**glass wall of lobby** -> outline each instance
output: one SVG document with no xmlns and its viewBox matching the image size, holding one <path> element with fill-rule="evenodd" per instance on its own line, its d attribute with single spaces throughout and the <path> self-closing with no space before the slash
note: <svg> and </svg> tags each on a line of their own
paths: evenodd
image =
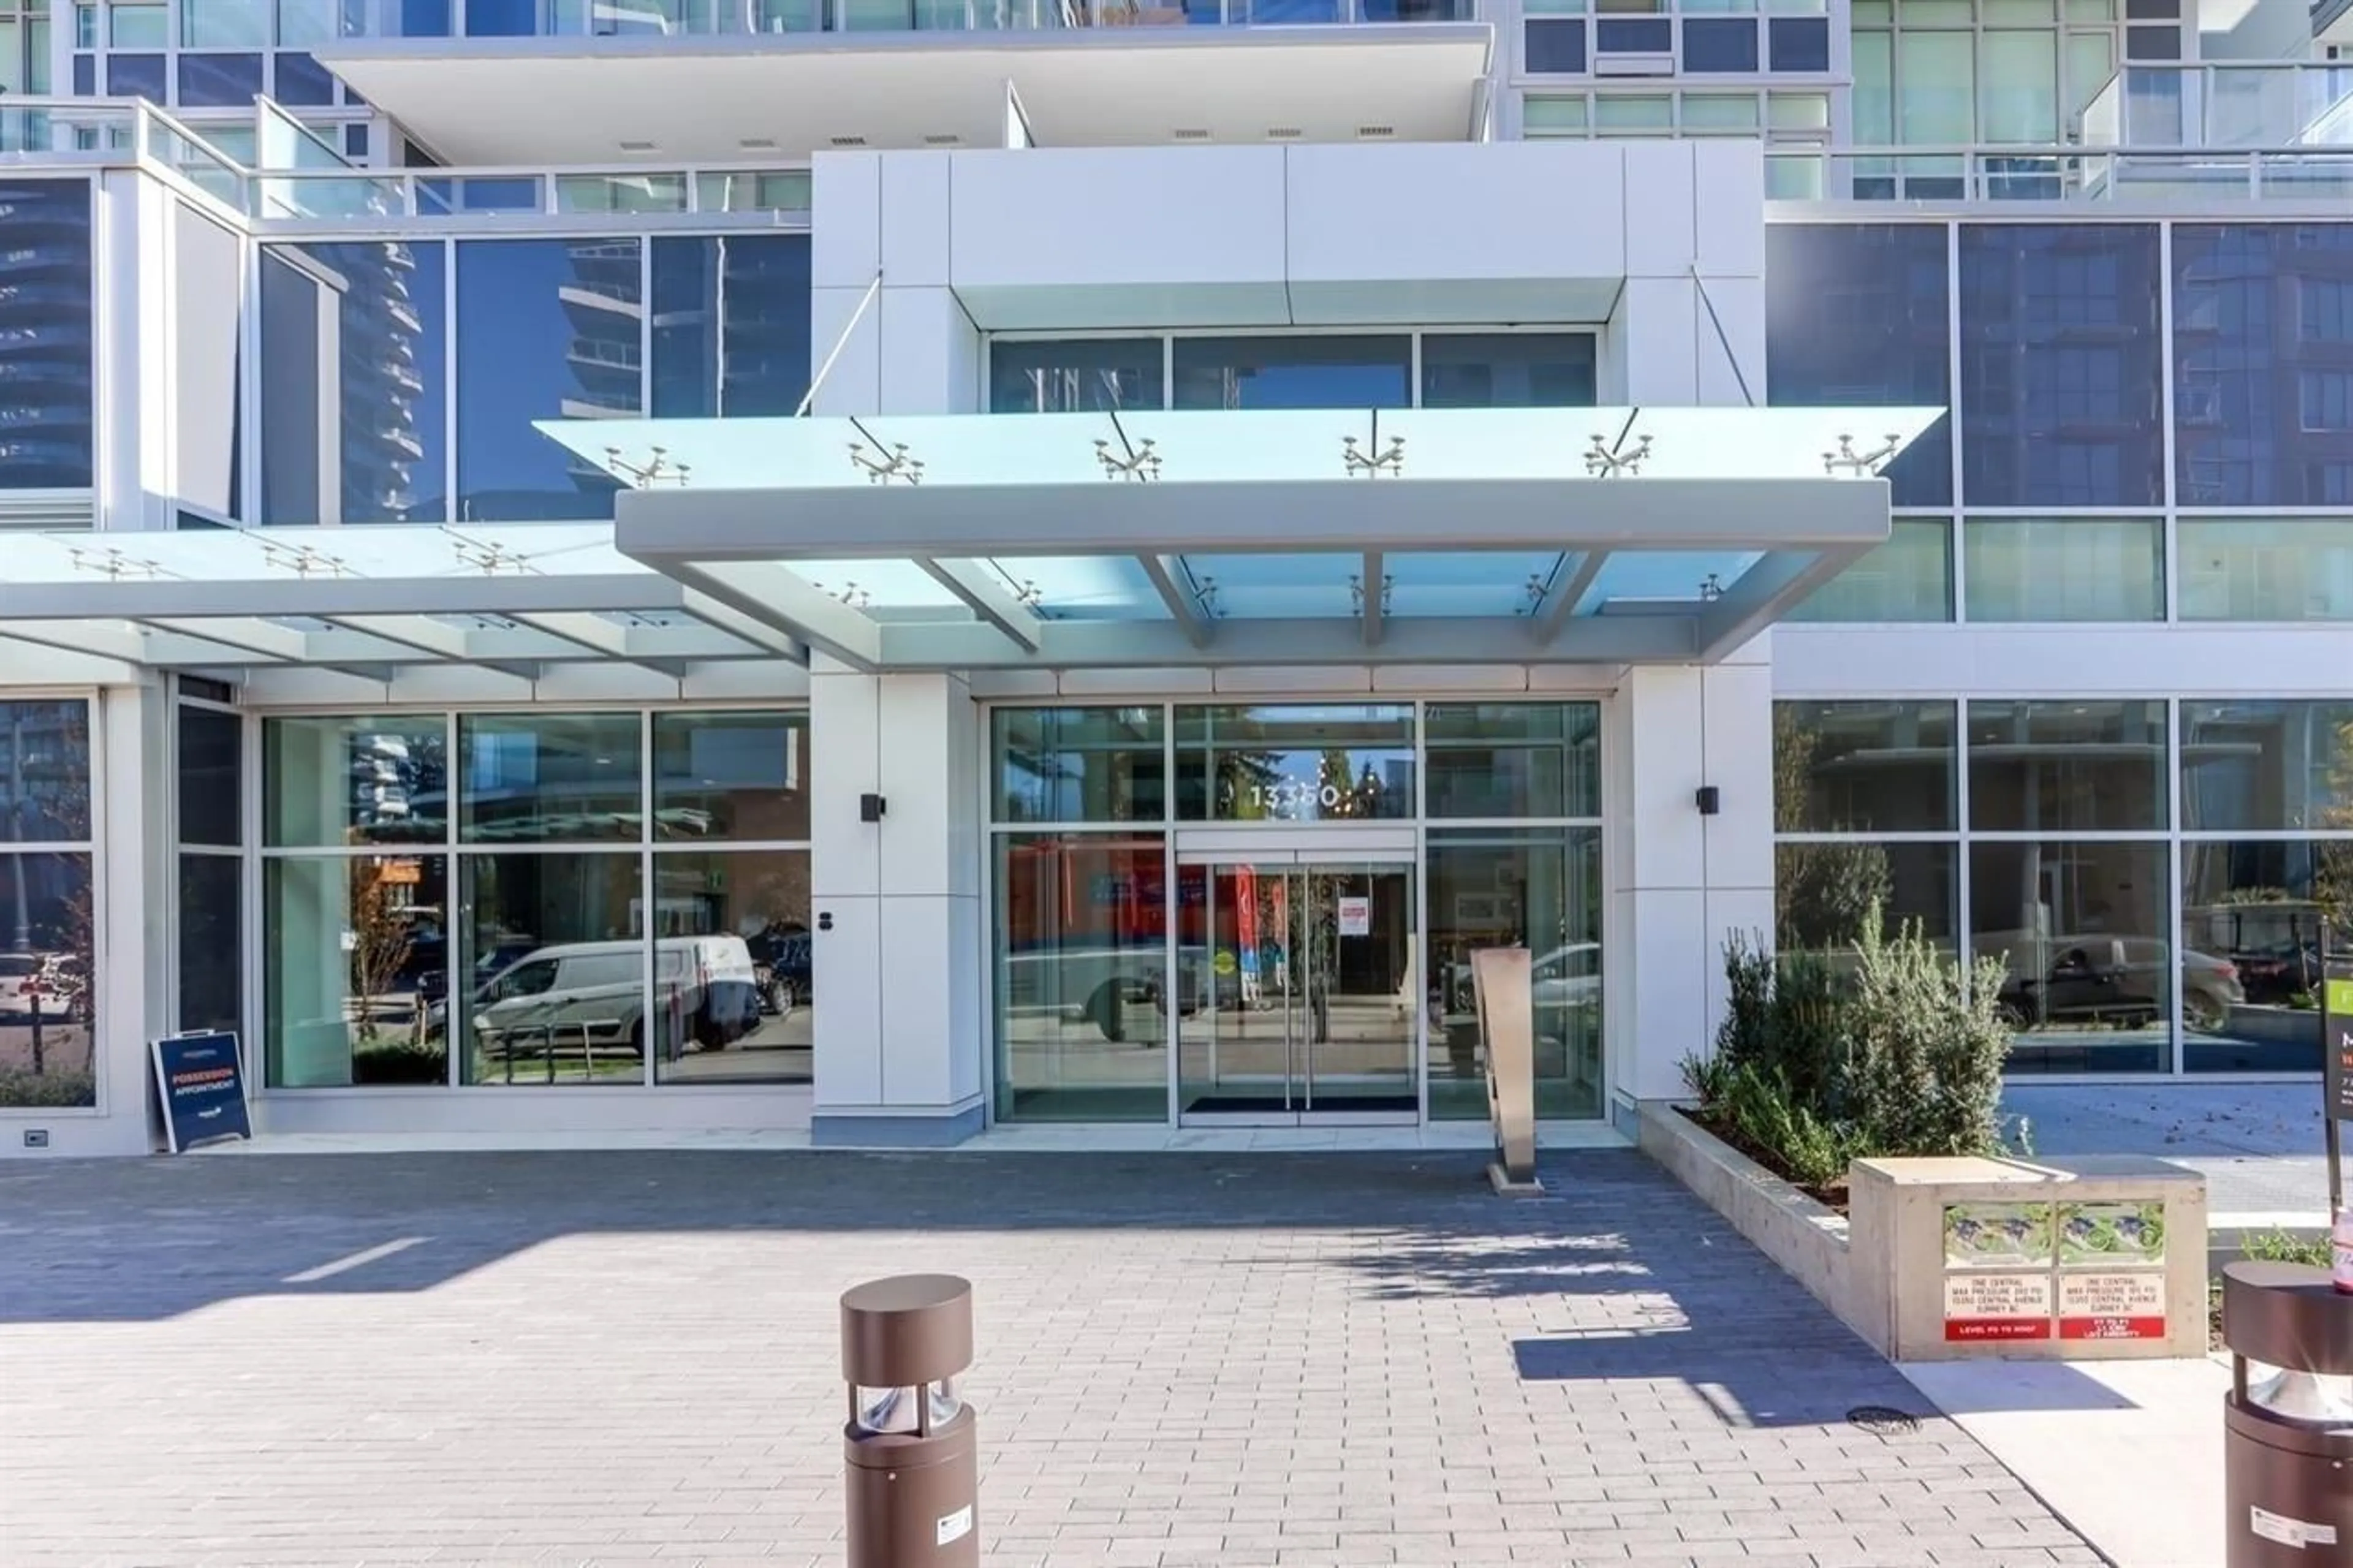
<svg viewBox="0 0 2353 1568">
<path fill-rule="evenodd" d="M 1485 1096 L 1469 984 L 1469 952 L 1482 945 L 1526 944 L 1537 962 L 1539 1109 L 1547 1118 L 1596 1117 L 1602 1111 L 1599 704 L 1593 702 L 1431 702 L 1003 707 L 990 712 L 995 1104 L 998 1120 L 1165 1121 L 1225 1113 L 1314 1115 L 1320 1073 L 1324 1111 L 1482 1118 Z"/>
<path fill-rule="evenodd" d="M 407 1086 L 479 1087 L 807 1082 L 812 1067 L 806 716 L 798 711 L 598 711 L 270 716 L 260 721 L 260 1080 L 269 1090 Z"/>
</svg>

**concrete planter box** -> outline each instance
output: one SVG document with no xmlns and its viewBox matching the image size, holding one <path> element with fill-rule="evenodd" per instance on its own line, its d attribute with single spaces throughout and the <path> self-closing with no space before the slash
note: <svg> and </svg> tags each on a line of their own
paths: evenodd
<svg viewBox="0 0 2353 1568">
<path fill-rule="evenodd" d="M 2120 1359 L 2206 1355 L 2208 1346 L 2206 1192 L 2201 1175 L 2162 1161 L 2126 1156 L 2056 1160 L 1912 1159 L 1857 1161 L 1850 1172 L 1850 1217 L 1842 1218 L 1711 1135 L 1672 1103 L 1648 1102 L 1640 1109 L 1639 1145 L 1883 1355 L 1908 1363 L 1968 1359 Z"/>
</svg>

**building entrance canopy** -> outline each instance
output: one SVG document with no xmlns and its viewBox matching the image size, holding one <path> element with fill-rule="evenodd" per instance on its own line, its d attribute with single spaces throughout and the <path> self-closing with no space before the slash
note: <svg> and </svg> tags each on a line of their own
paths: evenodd
<svg viewBox="0 0 2353 1568">
<path fill-rule="evenodd" d="M 617 500 L 617 548 L 707 598 L 864 670 L 1239 664 L 1709 661 L 1736 648 L 1889 534 L 1889 492 L 1878 471 L 1943 412 L 1933 408 L 1778 409 L 1637 408 L 1140 412 L 542 424 L 542 431 L 635 488 Z"/>
<path fill-rule="evenodd" d="M 1589 409 L 1144 413 L 545 423 L 543 431 L 625 485 L 614 521 L 31 534 L 11 538 L 0 588 L 0 648 L 14 640 L 148 668 L 323 667 L 385 679 L 397 666 L 464 663 L 533 679 L 551 662 L 620 661 L 678 674 L 695 663 L 829 655 L 860 669 L 1430 663 L 1707 661 L 1736 647 L 1889 534 L 1888 492 L 1877 471 L 1941 414 L 1937 409 Z"/>
</svg>

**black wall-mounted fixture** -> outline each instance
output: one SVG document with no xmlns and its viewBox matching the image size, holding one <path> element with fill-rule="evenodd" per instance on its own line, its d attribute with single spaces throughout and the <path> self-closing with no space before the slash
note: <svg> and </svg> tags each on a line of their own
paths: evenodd
<svg viewBox="0 0 2353 1568">
<path fill-rule="evenodd" d="M 860 820 L 865 823 L 879 823 L 884 817 L 886 807 L 885 797 L 879 794 L 868 793 L 860 795 Z"/>
<path fill-rule="evenodd" d="M 1701 816 L 1716 816 L 1720 810 L 1720 794 L 1717 786 L 1703 785 L 1697 789 L 1695 798 L 1696 808 Z"/>
<path fill-rule="evenodd" d="M 830 931 L 833 928 L 833 914 L 829 911 L 820 911 L 818 917 L 818 929 L 821 931 Z"/>
</svg>

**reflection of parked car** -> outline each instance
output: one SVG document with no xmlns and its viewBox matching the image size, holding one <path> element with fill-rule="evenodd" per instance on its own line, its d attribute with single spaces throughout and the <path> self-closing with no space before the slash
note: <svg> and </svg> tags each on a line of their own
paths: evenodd
<svg viewBox="0 0 2353 1568">
<path fill-rule="evenodd" d="M 1008 956 L 1003 973 L 1004 1006 L 1014 1012 L 1050 1009 L 1086 1019 L 1108 1041 L 1126 1039 L 1125 1008 L 1139 1005 L 1161 1010 L 1166 985 L 1166 947 L 1158 942 L 1121 947 L 1047 949 Z M 1187 1016 L 1198 1011 L 1201 994 L 1214 991 L 1225 998 L 1240 995 L 1239 982 L 1212 977 L 1210 952 L 1200 945 L 1187 945 L 1178 951 L 1178 1012 Z"/>
<path fill-rule="evenodd" d="M 551 1049 L 575 1042 L 588 1046 L 626 1042 L 638 1050 L 644 1045 L 644 944 L 635 940 L 540 947 L 484 983 L 476 992 L 471 1026 L 485 1045 Z M 758 1024 L 758 1000 L 750 951 L 740 936 L 666 938 L 656 946 L 656 991 L 684 1017 L 683 1034 L 705 1048 L 719 1049 L 747 1034 Z"/>
<path fill-rule="evenodd" d="M 2007 951 L 2008 973 L 2000 997 L 2001 1009 L 2013 1024 L 2094 1023 L 2137 1026 L 2162 1022 L 2174 951 L 2167 943 L 2148 938 L 2085 935 L 2004 943 L 1982 937 L 1975 944 L 1980 952 Z M 2224 1028 L 2232 1007 L 2246 1000 L 2234 965 L 2207 954 L 2185 950 L 2180 952 L 2183 1019 L 2190 1028 L 2210 1034 Z M 2041 979 L 2035 978 L 2032 955 L 2039 946 L 2047 965 Z"/>
<path fill-rule="evenodd" d="M 69 989 L 61 984 L 60 958 L 54 955 L 18 952 L 0 954 L 0 1015 L 26 1018 L 63 1018 L 69 1016 L 72 998 Z"/>
</svg>

